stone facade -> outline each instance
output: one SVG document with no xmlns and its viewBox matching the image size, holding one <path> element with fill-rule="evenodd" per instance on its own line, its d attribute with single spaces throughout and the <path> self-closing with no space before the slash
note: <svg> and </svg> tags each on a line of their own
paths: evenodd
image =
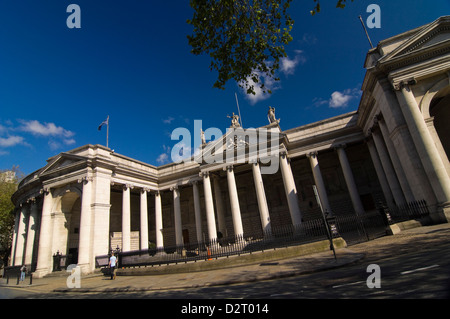
<svg viewBox="0 0 450 319">
<path fill-rule="evenodd" d="M 445 221 L 450 212 L 450 167 L 448 159 L 450 140 L 448 128 L 450 95 L 450 17 L 443 17 L 429 24 L 380 42 L 378 46 L 368 52 L 365 67 L 367 71 L 362 88 L 363 93 L 358 111 L 288 130 L 282 131 L 277 120 L 272 119 L 270 124 L 262 129 L 270 129 L 279 134 L 274 152 L 258 157 L 258 161 L 233 161 L 220 164 L 194 160 L 157 167 L 126 157 L 100 145 L 86 145 L 50 158 L 45 166 L 25 178 L 12 198 L 16 206 L 16 221 L 10 265 L 35 265 L 35 276 L 43 276 L 52 271 L 52 255 L 58 252 L 71 255 L 87 274 L 95 269 L 95 256 L 104 255 L 118 246 L 122 251 L 147 249 L 150 243 L 160 248 L 215 239 L 219 233 L 226 236 L 251 234 L 318 218 L 321 214 L 312 185 L 316 185 L 322 208 L 332 214 L 364 214 L 382 205 L 392 207 L 416 200 L 426 200 L 432 209 L 432 217 L 437 222 Z M 277 169 L 273 174 L 263 174 L 265 155 L 276 159 Z M 204 150 L 224 151 L 219 139 L 204 146 Z M 252 142 L 243 148 L 248 151 Z"/>
</svg>

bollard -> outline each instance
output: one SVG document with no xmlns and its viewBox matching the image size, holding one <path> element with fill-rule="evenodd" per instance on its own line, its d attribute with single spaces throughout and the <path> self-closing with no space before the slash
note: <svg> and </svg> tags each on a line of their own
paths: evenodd
<svg viewBox="0 0 450 319">
<path fill-rule="evenodd" d="M 32 285 L 32 276 L 33 276 L 31 272 L 30 275 L 30 281 L 29 285 Z"/>
</svg>

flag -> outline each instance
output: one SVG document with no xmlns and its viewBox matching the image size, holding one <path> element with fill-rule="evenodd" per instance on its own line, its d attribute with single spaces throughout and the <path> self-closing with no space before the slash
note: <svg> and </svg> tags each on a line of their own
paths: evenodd
<svg viewBox="0 0 450 319">
<path fill-rule="evenodd" d="M 108 125 L 109 123 L 109 115 L 106 120 L 101 123 L 98 128 L 99 132 L 100 131 L 102 126 L 104 125 Z"/>
</svg>

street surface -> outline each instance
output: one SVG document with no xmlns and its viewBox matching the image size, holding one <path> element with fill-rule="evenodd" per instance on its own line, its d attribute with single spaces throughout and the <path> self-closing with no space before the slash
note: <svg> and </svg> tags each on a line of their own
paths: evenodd
<svg viewBox="0 0 450 319">
<path fill-rule="evenodd" d="M 320 299 L 331 298 L 335 299 L 344 298 L 364 299 L 369 298 L 386 298 L 399 299 L 403 298 L 426 299 L 442 299 L 449 298 L 450 278 L 450 245 L 441 245 L 434 248 L 398 256 L 368 262 L 364 260 L 358 264 L 323 272 L 289 278 L 252 283 L 194 289 L 174 290 L 151 292 L 104 294 L 93 293 L 81 294 L 53 294 L 51 298 L 116 298 L 137 299 L 141 298 L 158 299 L 208 299 L 213 298 L 224 299 L 228 298 L 239 299 L 288 299 L 307 298 Z M 381 272 L 381 288 L 368 288 L 367 281 L 372 272 L 367 272 L 367 266 L 374 263 L 379 264 Z"/>
<path fill-rule="evenodd" d="M 366 254 L 364 258 L 355 263 L 326 271 L 314 272 L 310 274 L 278 279 L 230 285 L 184 289 L 134 292 L 67 292 L 61 293 L 51 292 L 37 296 L 32 294 L 27 288 L 0 288 L 0 298 L 23 298 L 62 299 L 72 298 L 83 299 L 227 299 L 261 300 L 278 299 L 368 299 L 378 298 L 383 299 L 450 299 L 450 227 L 432 227 L 417 229 L 414 234 L 405 233 L 401 235 L 383 237 L 373 241 L 348 247 L 353 251 Z M 373 272 L 368 270 L 368 265 L 375 265 L 379 267 L 379 288 L 369 288 L 368 283 L 373 283 Z"/>
</svg>

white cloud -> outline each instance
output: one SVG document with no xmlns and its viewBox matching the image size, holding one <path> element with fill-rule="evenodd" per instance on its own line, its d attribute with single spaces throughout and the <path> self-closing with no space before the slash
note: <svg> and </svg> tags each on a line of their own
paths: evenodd
<svg viewBox="0 0 450 319">
<path fill-rule="evenodd" d="M 22 126 L 20 129 L 23 131 L 31 133 L 34 135 L 49 136 L 58 136 L 66 138 L 73 137 L 74 133 L 61 127 L 56 126 L 54 123 L 47 123 L 41 124 L 38 120 L 25 121 L 21 120 Z"/>
<path fill-rule="evenodd" d="M 329 105 L 330 105 L 331 108 L 337 108 L 344 107 L 348 106 L 348 102 L 352 99 L 352 96 L 343 94 L 344 93 L 339 92 L 335 91 L 337 92 L 332 93 Z"/>
<path fill-rule="evenodd" d="M 167 119 L 163 119 L 163 123 L 166 124 L 171 124 L 172 122 L 175 118 L 169 116 Z"/>
<path fill-rule="evenodd" d="M 61 146 L 62 145 L 58 142 L 53 140 L 49 140 L 51 141 L 48 141 L 48 145 L 51 150 L 53 151 L 59 149 Z"/>
<path fill-rule="evenodd" d="M 303 50 L 295 50 L 296 54 L 296 56 L 292 59 L 288 57 L 285 57 L 280 60 L 280 69 L 286 76 L 294 74 L 295 72 L 296 67 L 300 64 L 302 64 L 306 63 L 306 59 L 303 54 Z"/>
<path fill-rule="evenodd" d="M 166 164 L 170 162 L 179 163 L 187 159 L 191 158 L 191 156 L 198 153 L 200 151 L 196 148 L 193 155 L 193 150 L 191 146 L 182 141 L 180 141 L 172 147 L 163 145 L 164 153 L 160 154 L 156 160 L 160 165 Z"/>
<path fill-rule="evenodd" d="M 192 150 L 191 146 L 186 144 L 186 143 L 182 141 L 174 145 L 174 146 L 171 151 L 171 160 L 175 163 L 177 163 L 181 162 L 185 159 L 189 159 L 192 155 Z"/>
<path fill-rule="evenodd" d="M 163 153 L 161 154 L 160 154 L 156 160 L 160 165 L 165 164 L 169 162 L 168 159 L 169 157 L 167 153 Z"/>
<path fill-rule="evenodd" d="M 273 93 L 275 90 L 280 89 L 280 81 L 275 81 L 273 78 L 264 76 L 261 72 L 257 71 L 253 71 L 254 75 L 258 81 L 256 83 L 250 75 L 247 79 L 248 86 L 253 86 L 253 90 L 255 94 L 248 94 L 246 89 L 244 83 L 241 83 L 243 91 L 246 95 L 247 100 L 253 105 L 259 102 L 270 98 L 271 94 L 266 91 L 270 91 L 269 90 Z M 280 59 L 280 64 L 279 71 L 286 76 L 294 74 L 296 69 L 298 65 L 306 63 L 306 58 L 304 55 L 304 51 L 300 50 L 294 50 L 295 54 L 295 58 L 285 57 Z M 264 83 L 264 89 L 261 88 L 261 83 Z M 276 73 L 274 77 L 279 77 Z"/>
<path fill-rule="evenodd" d="M 247 78 L 248 84 L 249 86 L 253 86 L 255 94 L 248 94 L 245 87 L 241 88 L 246 95 L 246 97 L 250 102 L 253 105 L 260 101 L 268 99 L 272 95 L 266 92 L 269 90 L 273 92 L 273 91 L 279 88 L 279 87 L 274 79 L 262 76 L 260 72 L 254 71 L 258 79 L 258 83 L 253 81 L 252 77 Z M 260 87 L 262 82 L 264 85 L 264 90 Z"/>
<path fill-rule="evenodd" d="M 6 138 L 0 138 L 0 147 L 11 147 L 19 144 L 23 144 L 24 140 L 24 138 L 20 136 L 10 136 Z"/>
<path fill-rule="evenodd" d="M 336 91 L 332 93 L 331 98 L 329 101 L 329 106 L 332 108 L 344 108 L 348 106 L 349 102 L 355 99 L 357 99 L 361 97 L 361 91 L 358 89 L 348 89 L 341 92 Z"/>
<path fill-rule="evenodd" d="M 77 142 L 73 139 L 64 139 L 64 141 L 63 141 L 65 145 L 72 145 L 76 143 Z"/>
</svg>

